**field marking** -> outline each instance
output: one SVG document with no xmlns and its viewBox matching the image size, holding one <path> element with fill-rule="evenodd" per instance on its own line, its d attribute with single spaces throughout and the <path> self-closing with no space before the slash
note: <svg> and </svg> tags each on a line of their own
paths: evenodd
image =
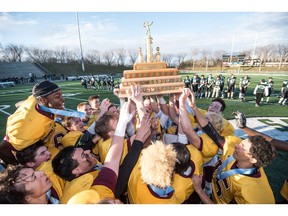
<svg viewBox="0 0 288 216">
<path fill-rule="evenodd" d="M 0 105 L 0 112 L 4 113 L 5 114 L 10 116 L 11 114 L 3 110 L 8 108 L 11 106 L 9 105 Z"/>
<path fill-rule="evenodd" d="M 247 118 L 247 126 L 254 129 L 255 130 L 265 134 L 273 138 L 274 138 L 285 141 L 288 139 L 288 129 L 287 131 L 288 124 L 281 120 L 288 120 L 288 117 L 250 117 L 252 118 Z M 249 137 L 249 136 L 236 126 L 236 120 L 234 119 L 228 121 L 234 126 L 235 130 L 235 135 L 244 139 Z M 262 120 L 263 119 L 269 119 L 269 123 L 270 125 L 264 123 L 258 120 Z M 280 131 L 279 128 L 286 128 L 286 130 Z"/>
<path fill-rule="evenodd" d="M 81 101 L 82 101 L 84 102 L 89 100 L 85 99 L 75 98 L 73 97 L 67 96 L 63 98 L 67 99 L 65 98 L 69 99 Z"/>
<path fill-rule="evenodd" d="M 25 89 L 21 89 L 23 90 L 17 90 L 6 92 L 1 92 L 0 95 L 10 94 L 17 93 L 25 93 L 30 92 L 31 94 L 31 89 L 27 90 Z"/>
</svg>

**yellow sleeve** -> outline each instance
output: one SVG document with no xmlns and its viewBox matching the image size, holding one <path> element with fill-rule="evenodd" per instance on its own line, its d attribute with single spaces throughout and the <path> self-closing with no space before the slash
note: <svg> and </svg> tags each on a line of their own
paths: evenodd
<svg viewBox="0 0 288 216">
<path fill-rule="evenodd" d="M 109 139 L 104 141 L 99 140 L 97 146 L 98 144 L 98 149 L 100 160 L 100 162 L 104 164 L 106 157 L 112 142 L 112 138 Z M 120 163 L 121 165 L 123 161 L 128 152 L 128 149 L 127 140 L 124 140 L 122 156 L 121 157 Z"/>
<path fill-rule="evenodd" d="M 69 182 L 70 181 L 66 181 L 65 186 L 63 193 L 63 195 L 60 199 L 60 203 L 62 204 L 66 204 L 69 200 L 72 197 L 76 194 L 84 190 L 90 189 L 94 179 L 94 177 L 92 174 L 88 173 L 85 174 L 76 178 Z"/>
<path fill-rule="evenodd" d="M 224 119 L 223 118 L 224 122 L 224 127 L 222 131 L 221 130 L 220 135 L 225 137 L 226 136 L 234 135 L 235 129 L 234 127 L 228 120 Z"/>
<path fill-rule="evenodd" d="M 43 163 L 35 170 L 43 170 L 52 183 L 53 187 L 57 193 L 60 200 L 61 198 L 64 190 L 65 184 L 66 181 L 54 173 L 52 165 L 52 160 L 50 160 L 48 161 Z"/>
<path fill-rule="evenodd" d="M 61 144 L 64 146 L 62 147 L 73 146 L 75 145 L 77 141 L 83 133 L 80 131 L 72 131 L 68 132 L 61 140 Z"/>
<path fill-rule="evenodd" d="M 35 108 L 37 101 L 34 96 L 30 96 L 27 100 L 24 101 L 21 105 L 12 115 L 8 117 L 6 129 L 6 133 L 8 137 L 9 141 L 14 148 L 19 151 L 31 145 L 40 140 L 47 141 L 51 135 L 54 129 L 54 118 L 50 118 L 38 112 Z"/>
<path fill-rule="evenodd" d="M 218 147 L 210 137 L 206 134 L 203 134 L 199 136 L 202 138 L 203 143 L 201 152 L 203 157 L 204 163 L 208 162 L 211 158 L 217 154 L 219 149 Z"/>
</svg>

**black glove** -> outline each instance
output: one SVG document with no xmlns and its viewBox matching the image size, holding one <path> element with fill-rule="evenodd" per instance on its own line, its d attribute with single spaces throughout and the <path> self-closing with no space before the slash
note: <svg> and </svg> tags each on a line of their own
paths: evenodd
<svg viewBox="0 0 288 216">
<path fill-rule="evenodd" d="M 246 118 L 245 114 L 240 112 L 241 111 L 234 111 L 232 114 L 232 116 L 233 114 L 236 120 L 236 126 L 240 128 L 245 128 L 246 126 Z"/>
</svg>

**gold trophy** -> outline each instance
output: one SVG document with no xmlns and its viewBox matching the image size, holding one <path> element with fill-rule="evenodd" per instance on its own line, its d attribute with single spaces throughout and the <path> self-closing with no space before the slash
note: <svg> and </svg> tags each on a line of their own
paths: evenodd
<svg viewBox="0 0 288 216">
<path fill-rule="evenodd" d="M 133 70 L 127 70 L 123 71 L 123 76 L 121 80 L 120 87 L 119 97 L 127 97 L 125 91 L 132 85 L 140 85 L 141 93 L 143 96 L 152 95 L 166 94 L 175 93 L 181 93 L 183 88 L 185 85 L 179 72 L 177 68 L 167 68 L 167 64 L 165 62 L 161 62 L 160 51 L 160 47 L 156 47 L 155 62 L 153 62 L 152 39 L 153 39 L 150 34 L 150 26 L 154 23 L 145 22 L 144 26 L 146 29 L 146 54 L 147 58 L 145 63 L 143 60 L 143 56 L 141 47 L 139 48 L 138 59 L 138 63 L 133 64 Z"/>
</svg>

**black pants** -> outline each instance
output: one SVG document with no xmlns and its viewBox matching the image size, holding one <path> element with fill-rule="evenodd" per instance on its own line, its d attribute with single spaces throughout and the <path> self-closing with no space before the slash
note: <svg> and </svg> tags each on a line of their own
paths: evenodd
<svg viewBox="0 0 288 216">
<path fill-rule="evenodd" d="M 264 93 L 256 93 L 256 104 L 259 105 L 260 105 L 261 100 L 264 95 Z"/>
</svg>

